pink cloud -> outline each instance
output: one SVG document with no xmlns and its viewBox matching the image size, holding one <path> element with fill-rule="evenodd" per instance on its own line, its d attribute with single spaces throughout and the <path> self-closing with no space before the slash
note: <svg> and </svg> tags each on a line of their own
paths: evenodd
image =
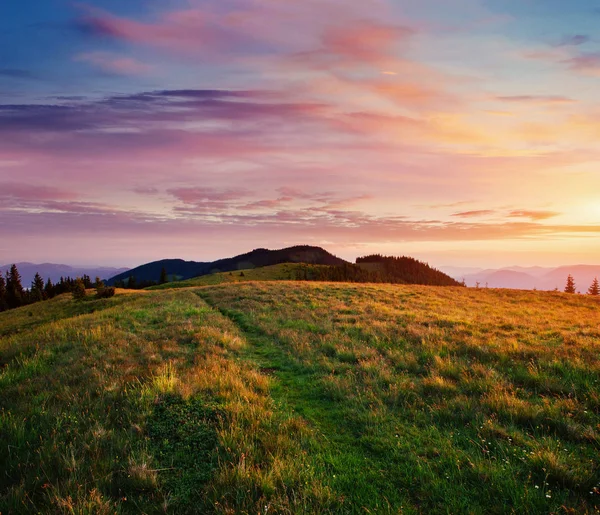
<svg viewBox="0 0 600 515">
<path fill-rule="evenodd" d="M 600 75 L 600 52 L 593 53 L 580 53 L 563 61 L 571 70 L 593 75 Z"/>
<path fill-rule="evenodd" d="M 29 202 L 67 200 L 73 200 L 78 197 L 77 193 L 72 191 L 62 189 L 51 186 L 41 185 L 35 185 L 24 183 L 7 182 L 5 183 L 0 183 L 0 197 L 6 201 L 22 201 Z"/>
<path fill-rule="evenodd" d="M 324 29 L 318 48 L 296 54 L 292 57 L 295 62 L 317 68 L 326 69 L 333 67 L 352 68 L 363 65 L 374 67 L 383 67 L 391 63 L 395 63 L 395 55 L 400 46 L 406 46 L 407 41 L 414 35 L 415 30 L 408 27 L 388 25 L 369 21 L 361 20 L 342 25 L 335 25 Z"/>
<path fill-rule="evenodd" d="M 514 95 L 510 96 L 496 96 L 494 99 L 501 102 L 525 104 L 571 104 L 576 102 L 576 100 L 565 96 L 555 95 Z"/>
<path fill-rule="evenodd" d="M 190 187 L 192 188 L 177 188 L 168 190 L 168 193 L 180 201 L 186 204 L 199 204 L 206 201 L 213 201 L 222 202 L 241 199 L 249 196 L 250 192 L 247 190 L 239 188 L 232 188 L 225 190 L 217 190 L 209 188 Z"/>
<path fill-rule="evenodd" d="M 79 62 L 85 62 L 107 73 L 122 75 L 145 75 L 153 70 L 152 66 L 142 63 L 132 58 L 113 55 L 105 52 L 89 52 L 76 55 L 73 59 Z"/>
<path fill-rule="evenodd" d="M 454 217 L 466 218 L 477 217 L 485 217 L 493 215 L 496 213 L 494 210 L 473 210 L 471 211 L 466 211 L 454 213 L 451 215 Z"/>
</svg>

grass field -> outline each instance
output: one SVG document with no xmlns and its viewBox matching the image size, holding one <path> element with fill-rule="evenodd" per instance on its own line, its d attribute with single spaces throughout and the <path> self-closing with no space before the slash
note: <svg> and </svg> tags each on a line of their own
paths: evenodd
<svg viewBox="0 0 600 515">
<path fill-rule="evenodd" d="M 119 294 L 111 299 L 74 301 L 67 296 L 0 314 L 0 513 L 596 513 L 600 512 L 600 306 L 594 298 L 550 292 L 289 282 L 248 282 Z"/>
</svg>

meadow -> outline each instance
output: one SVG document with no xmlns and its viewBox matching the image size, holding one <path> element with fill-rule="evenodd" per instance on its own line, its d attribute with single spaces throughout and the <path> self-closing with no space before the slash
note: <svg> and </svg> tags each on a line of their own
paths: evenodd
<svg viewBox="0 0 600 515">
<path fill-rule="evenodd" d="M 223 284 L 186 284 L 184 288 L 131 292 L 119 290 L 114 298 L 74 300 L 69 295 L 0 314 L 0 513 L 598 513 L 600 509 L 600 305 L 595 298 L 561 293 L 440 287 L 277 281 L 238 282 L 239 273 L 210 279 Z"/>
</svg>

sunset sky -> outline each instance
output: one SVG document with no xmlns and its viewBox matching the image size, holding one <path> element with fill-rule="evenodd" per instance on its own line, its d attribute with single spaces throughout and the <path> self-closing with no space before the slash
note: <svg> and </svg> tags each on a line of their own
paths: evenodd
<svg viewBox="0 0 600 515">
<path fill-rule="evenodd" d="M 0 263 L 23 261 L 129 266 L 168 257 L 210 261 L 260 247 L 279 248 L 297 244 L 319 245 L 346 259 L 373 252 L 417 257 L 437 266 L 559 265 L 600 262 L 600 4 L 595 0 L 97 0 L 88 3 L 64 0 L 8 0 L 0 10 Z"/>
</svg>

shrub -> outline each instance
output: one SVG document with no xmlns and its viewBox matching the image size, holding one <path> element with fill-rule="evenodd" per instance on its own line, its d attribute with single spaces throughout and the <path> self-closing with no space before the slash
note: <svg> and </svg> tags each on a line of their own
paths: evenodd
<svg viewBox="0 0 600 515">
<path fill-rule="evenodd" d="M 84 299 L 86 296 L 86 291 L 85 286 L 81 278 L 77 278 L 74 284 L 72 292 L 73 298 L 77 300 Z"/>
<path fill-rule="evenodd" d="M 113 287 L 105 287 L 97 289 L 97 298 L 109 298 L 115 295 L 115 288 Z"/>
</svg>

